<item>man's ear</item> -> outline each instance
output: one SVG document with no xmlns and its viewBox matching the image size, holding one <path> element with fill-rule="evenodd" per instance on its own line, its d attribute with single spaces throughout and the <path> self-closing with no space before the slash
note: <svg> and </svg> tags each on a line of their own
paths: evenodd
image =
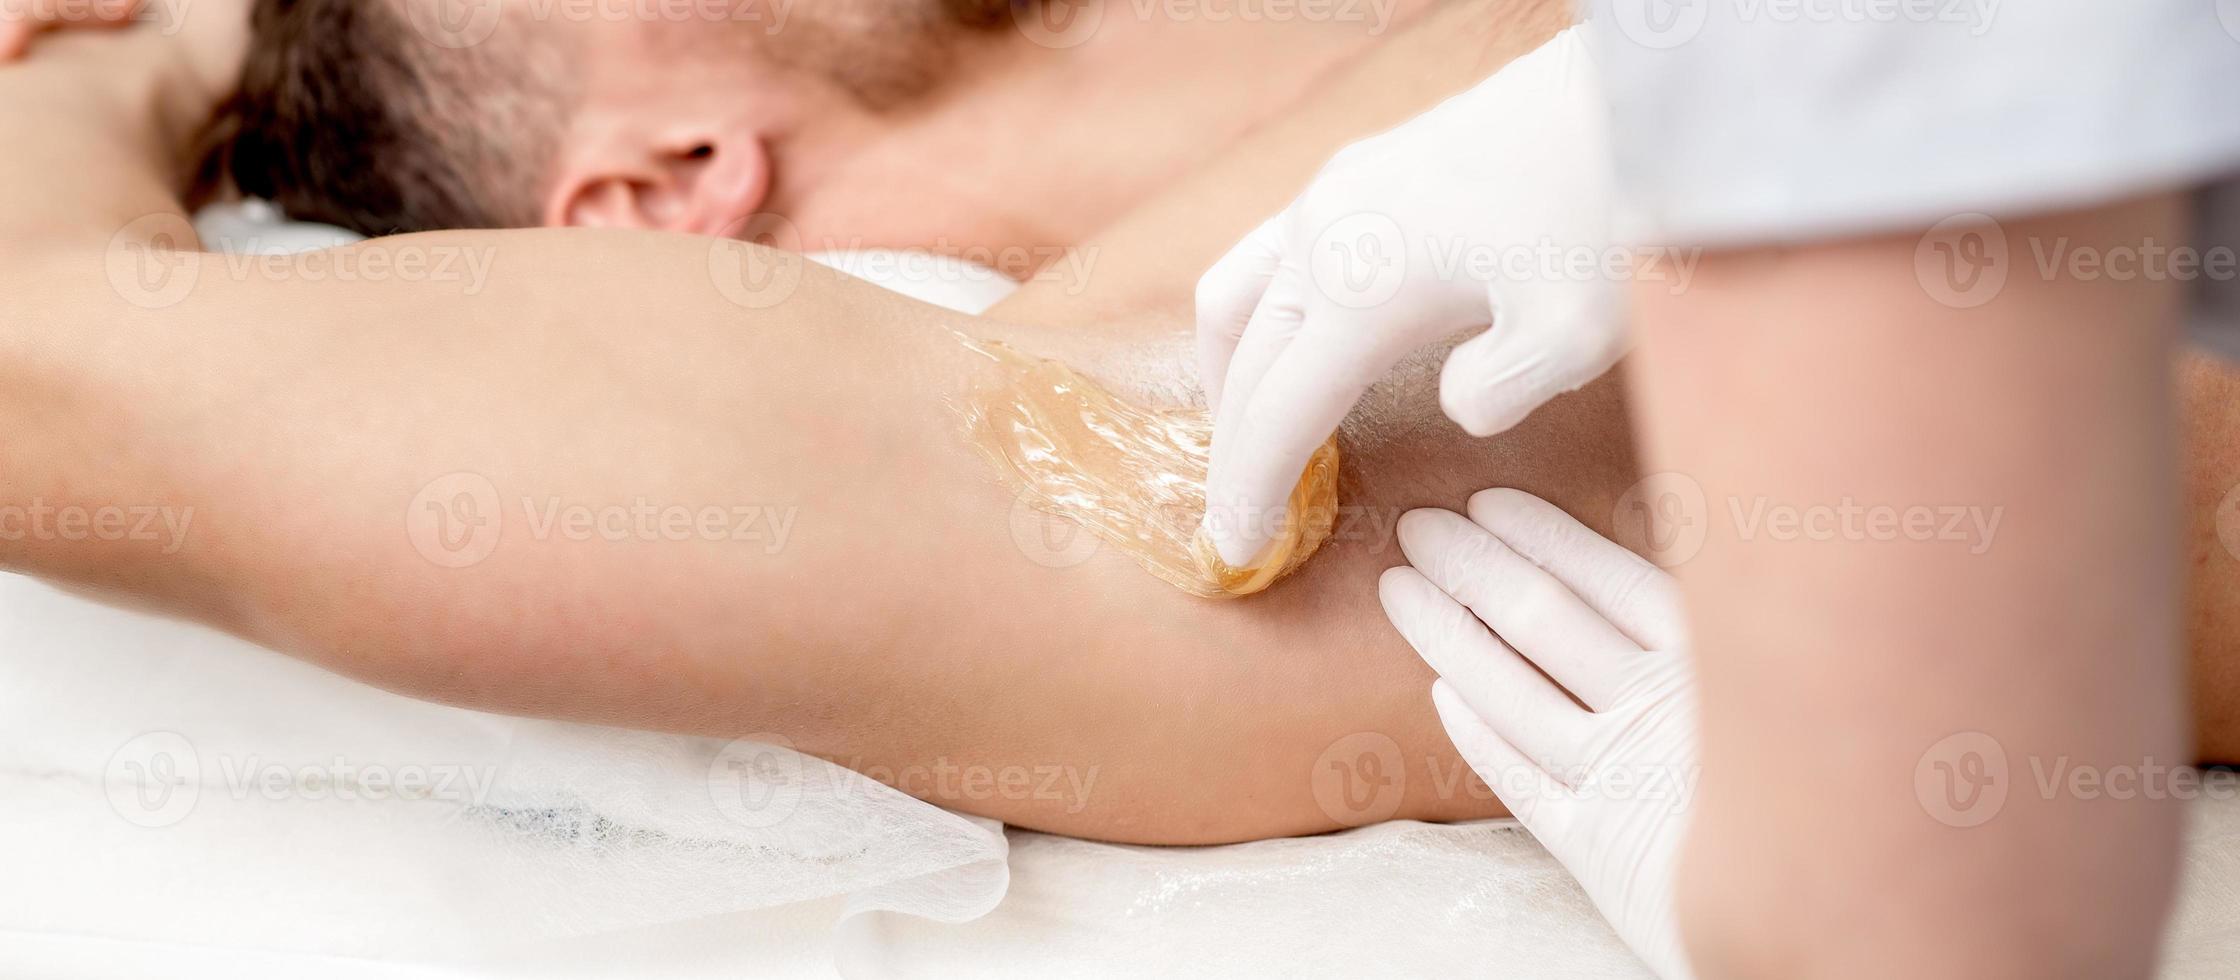
<svg viewBox="0 0 2240 980">
<path fill-rule="evenodd" d="M 544 207 L 544 225 L 660 230 L 709 235 L 723 234 L 763 208 L 771 185 L 771 160 L 765 144 L 755 134 L 679 133 L 652 140 L 631 140 L 616 132 L 592 145 L 563 151 L 562 167 Z"/>
</svg>

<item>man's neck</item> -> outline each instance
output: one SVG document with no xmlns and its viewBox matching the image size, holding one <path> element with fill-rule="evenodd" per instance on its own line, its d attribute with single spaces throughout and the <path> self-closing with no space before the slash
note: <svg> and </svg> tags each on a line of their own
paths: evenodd
<svg viewBox="0 0 2240 980">
<path fill-rule="evenodd" d="M 1056 22 L 1028 23 L 960 37 L 954 74 L 926 98 L 881 114 L 806 130 L 780 148 L 780 167 L 794 176 L 778 191 L 777 207 L 794 219 L 814 247 L 824 245 L 823 229 L 890 228 L 876 239 L 846 239 L 842 245 L 867 248 L 928 248 L 969 257 L 1002 252 L 1014 257 L 1078 243 L 1296 100 L 1316 79 L 1382 40 L 1398 21 L 1425 8 L 1431 0 L 1366 0 L 1320 21 L 1213 18 L 1196 5 L 1190 18 L 1175 19 L 1164 0 L 1110 0 L 1101 7 L 1075 11 L 1068 36 Z"/>
</svg>

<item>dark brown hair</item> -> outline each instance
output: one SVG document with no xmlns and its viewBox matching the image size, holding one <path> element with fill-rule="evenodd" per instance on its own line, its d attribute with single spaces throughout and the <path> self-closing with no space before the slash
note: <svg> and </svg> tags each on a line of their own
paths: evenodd
<svg viewBox="0 0 2240 980">
<path fill-rule="evenodd" d="M 243 194 L 272 200 L 292 217 L 376 235 L 456 228 L 527 226 L 539 223 L 537 190 L 556 147 L 568 100 L 563 82 L 533 62 L 530 45 L 499 35 L 467 47 L 441 46 L 416 32 L 403 5 L 422 0 L 255 0 L 250 44 L 237 92 L 218 108 L 201 141 L 200 197 L 229 182 Z"/>
<path fill-rule="evenodd" d="M 504 0 L 254 0 L 250 43 L 237 92 L 220 106 L 203 135 L 194 200 L 204 202 L 226 186 L 275 202 L 292 218 L 336 225 L 367 235 L 541 224 L 541 198 L 578 92 L 566 69 L 572 49 L 564 32 L 544 31 L 521 11 L 491 10 L 502 18 L 494 30 L 468 45 L 420 31 L 413 15 L 440 16 L 432 5 Z M 807 18 L 772 55 L 831 77 L 874 108 L 905 99 L 935 84 L 948 63 L 948 32 L 993 32 L 1042 0 L 845 0 L 862 4 L 853 33 L 832 34 Z"/>
</svg>

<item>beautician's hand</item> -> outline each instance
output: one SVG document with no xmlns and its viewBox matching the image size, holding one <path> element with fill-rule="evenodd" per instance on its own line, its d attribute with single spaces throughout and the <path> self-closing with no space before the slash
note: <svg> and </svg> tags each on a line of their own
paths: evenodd
<svg viewBox="0 0 2240 980">
<path fill-rule="evenodd" d="M 34 36 L 42 30 L 75 27 L 116 27 L 130 23 L 140 7 L 141 0 L 17 0 L 13 3 L 0 4 L 0 63 L 16 60 L 27 52 Z"/>
<path fill-rule="evenodd" d="M 1224 561 L 1247 566 L 1281 524 L 1280 510 L 1307 461 L 1368 387 L 1411 351 L 1469 329 L 1492 326 L 1448 356 L 1439 390 L 1445 412 L 1473 434 L 1490 435 L 1511 427 L 1550 397 L 1584 384 L 1612 366 L 1625 348 L 1616 285 L 1602 274 L 1608 235 L 1604 105 L 1580 28 L 1574 27 L 1475 87 L 1394 130 L 1341 150 L 1289 208 L 1250 234 L 1207 272 L 1197 286 L 1197 337 L 1201 377 L 1216 418 L 1206 528 Z"/>
<path fill-rule="evenodd" d="M 1552 505 L 1520 491 L 1496 489 L 1477 493 L 1468 503 L 1469 518 L 1439 509 L 1411 511 L 1399 523 L 1401 545 L 1413 566 L 1390 569 L 1381 580 L 1382 604 L 1399 631 L 1443 677 L 1432 686 L 1435 705 L 1456 748 L 1515 815 L 1578 879 L 1599 910 L 1641 958 L 1666 980 L 1690 976 L 1674 916 L 1675 868 L 1698 770 L 1692 676 L 1674 581 L 1663 571 L 1575 521 Z"/>
</svg>

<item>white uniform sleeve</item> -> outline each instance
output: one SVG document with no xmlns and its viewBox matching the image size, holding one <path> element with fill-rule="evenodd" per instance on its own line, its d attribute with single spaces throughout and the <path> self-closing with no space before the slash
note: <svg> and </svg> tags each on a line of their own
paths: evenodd
<svg viewBox="0 0 2240 980">
<path fill-rule="evenodd" d="M 2240 166 L 2240 0 L 2132 0 L 2122 4 L 2048 0 L 1590 0 L 1594 37 L 1612 103 L 1614 153 L 1630 231 L 1666 243 L 1737 244 L 1924 228 L 1956 213 L 2020 214 L 2115 198 L 2152 188 L 2206 183 Z"/>
<path fill-rule="evenodd" d="M 2097 203 L 2161 189 L 2194 189 L 2199 207 L 2192 271 L 2198 325 L 2240 322 L 2233 249 L 2240 244 L 2240 71 L 2240 0 L 1655 0 L 1582 0 L 1610 94 L 1621 234 L 1644 244 L 1728 246 L 1924 230 L 1962 214 L 2005 218 Z"/>
</svg>

